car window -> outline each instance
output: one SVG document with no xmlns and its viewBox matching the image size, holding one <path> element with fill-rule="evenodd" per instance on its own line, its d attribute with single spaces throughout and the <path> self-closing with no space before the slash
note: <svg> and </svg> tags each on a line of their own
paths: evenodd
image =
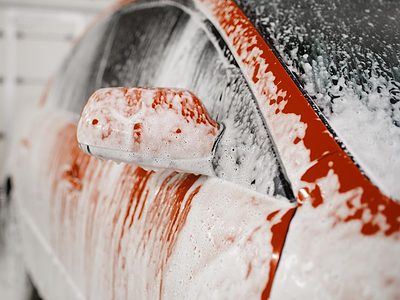
<svg viewBox="0 0 400 300">
<path fill-rule="evenodd" d="M 397 182 L 400 174 L 400 2 L 387 0 L 377 1 L 373 0 L 359 1 L 335 0 L 331 1 L 317 0 L 236 0 L 265 38 L 278 54 L 326 119 L 337 135 L 354 157 L 356 161 L 371 179 L 388 195 L 400 199 L 400 186 Z"/>
<path fill-rule="evenodd" d="M 74 112 L 80 113 L 89 96 L 99 87 L 95 85 L 99 67 L 101 66 L 100 62 L 104 52 L 107 39 L 113 27 L 111 18 L 105 18 L 97 21 L 95 25 L 90 28 L 73 49 L 71 53 L 60 69 L 49 91 L 47 102 L 51 105 Z"/>
<path fill-rule="evenodd" d="M 217 176 L 245 186 L 260 192 L 272 195 L 281 195 L 292 198 L 290 186 L 286 180 L 278 158 L 274 149 L 265 124 L 252 95 L 239 69 L 225 58 L 221 50 L 215 45 L 220 42 L 216 36 L 210 36 L 205 29 L 205 24 L 192 17 L 177 7 L 167 6 L 136 10 L 124 9 L 115 28 L 115 35 L 110 41 L 101 86 L 127 86 L 176 87 L 191 90 L 201 99 L 213 118 L 225 124 L 225 132 L 216 150 L 214 165 Z"/>
<path fill-rule="evenodd" d="M 102 47 L 95 59 L 97 64 L 89 80 L 89 90 L 94 88 L 126 86 L 157 87 L 170 87 L 188 89 L 200 98 L 212 117 L 225 125 L 225 132 L 217 148 L 213 163 L 217 176 L 265 194 L 293 199 L 292 192 L 276 153 L 263 118 L 259 112 L 256 102 L 239 69 L 230 59 L 229 51 L 223 48 L 221 40 L 207 23 L 175 6 L 150 6 L 133 4 L 125 7 L 114 15 L 110 23 L 106 41 L 102 40 Z M 80 111 L 86 102 L 82 97 Z"/>
</svg>

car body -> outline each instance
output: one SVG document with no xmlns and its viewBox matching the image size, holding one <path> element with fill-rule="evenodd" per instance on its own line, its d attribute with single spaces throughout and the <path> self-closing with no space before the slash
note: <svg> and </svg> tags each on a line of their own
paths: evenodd
<svg viewBox="0 0 400 300">
<path fill-rule="evenodd" d="M 359 297 L 369 299 L 395 299 L 400 297 L 400 240 L 400 204 L 392 197 L 388 197 L 364 173 L 314 103 L 302 89 L 275 49 L 271 47 L 238 5 L 231 0 L 205 0 L 177 1 L 140 1 L 118 4 L 96 22 L 78 44 L 36 109 L 21 115 L 13 146 L 12 173 L 27 270 L 42 296 L 47 299 L 125 299 L 248 298 L 277 299 L 305 298 L 344 299 Z M 225 130 L 216 147 L 213 160 L 214 177 L 170 170 L 146 170 L 136 165 L 100 160 L 81 151 L 76 138 L 77 122 L 89 96 L 98 88 L 109 87 L 168 87 L 189 90 L 201 100 L 211 117 L 224 126 Z M 189 141 L 194 153 L 199 141 Z"/>
</svg>

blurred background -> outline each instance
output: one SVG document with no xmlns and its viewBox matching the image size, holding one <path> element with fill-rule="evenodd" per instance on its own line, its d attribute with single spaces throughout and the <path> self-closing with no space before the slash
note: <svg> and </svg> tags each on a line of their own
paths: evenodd
<svg viewBox="0 0 400 300">
<path fill-rule="evenodd" d="M 15 113 L 21 105 L 32 105 L 38 100 L 48 79 L 57 71 L 65 57 L 73 45 L 76 38 L 81 34 L 88 23 L 102 10 L 115 1 L 109 0 L 0 0 L 0 177 L 3 179 L 7 136 L 10 131 Z"/>
<path fill-rule="evenodd" d="M 12 126 L 18 126 L 13 124 L 13 120 L 20 107 L 34 105 L 39 99 L 48 80 L 57 71 L 76 40 L 84 30 L 88 23 L 92 21 L 99 12 L 115 1 L 108 0 L 0 0 L 0 299 L 36 299 L 22 265 L 18 257 L 18 247 L 12 238 L 16 233 L 12 220 L 14 216 L 7 204 L 4 181 L 7 148 L 7 144 Z"/>
</svg>

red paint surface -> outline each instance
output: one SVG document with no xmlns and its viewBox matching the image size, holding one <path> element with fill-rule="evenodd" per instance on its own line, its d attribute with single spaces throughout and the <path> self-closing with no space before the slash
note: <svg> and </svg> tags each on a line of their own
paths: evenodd
<svg viewBox="0 0 400 300">
<path fill-rule="evenodd" d="M 156 193 L 153 197 L 149 198 L 148 182 L 153 174 L 138 167 L 131 175 L 124 177 L 126 181 L 122 189 L 117 189 L 114 197 L 118 199 L 127 195 L 126 188 L 130 191 L 129 200 L 122 216 L 118 213 L 117 219 L 122 219 L 122 223 L 118 240 L 118 246 L 114 257 L 112 283 L 114 299 L 115 298 L 116 284 L 115 279 L 119 269 L 125 268 L 125 254 L 126 248 L 122 249 L 122 246 L 126 232 L 130 230 L 135 230 L 142 233 L 141 242 L 138 249 L 130 249 L 138 254 L 147 252 L 150 256 L 149 265 L 155 264 L 157 270 L 157 275 L 162 281 L 165 266 L 175 246 L 177 238 L 185 223 L 194 197 L 201 190 L 201 185 L 193 187 L 199 178 L 199 176 L 191 174 L 183 174 L 172 172 L 161 182 Z M 135 226 L 135 221 L 142 219 L 141 225 L 145 228 L 138 230 Z M 147 208 L 144 214 L 145 207 Z"/>
<path fill-rule="evenodd" d="M 152 171 L 146 171 L 139 167 L 138 167 L 131 176 L 134 181 L 130 186 L 130 193 L 128 202 L 127 207 L 125 211 L 125 215 L 123 220 L 121 233 L 119 239 L 118 246 L 117 255 L 120 255 L 121 251 L 121 242 L 123 238 L 125 229 L 126 227 L 130 228 L 132 226 L 137 209 L 141 200 L 144 204 L 148 197 L 142 197 L 148 181 L 150 177 L 154 172 Z M 134 204 L 133 212 L 130 210 Z M 130 215 L 130 220 L 128 225 L 128 219 Z"/>
<path fill-rule="evenodd" d="M 111 210 L 113 203 L 117 206 L 111 219 L 112 229 L 110 238 L 116 237 L 116 244 L 110 243 L 110 251 L 113 255 L 111 283 L 114 297 L 117 286 L 116 277 L 120 281 L 125 280 L 121 273 L 126 266 L 126 251 L 135 251 L 139 256 L 150 252 L 151 261 L 147 263 L 157 265 L 158 278 L 162 279 L 165 266 L 174 249 L 178 236 L 184 225 L 190 210 L 193 199 L 201 189 L 201 185 L 197 183 L 200 176 L 191 174 L 184 174 L 172 172 L 155 186 L 148 184 L 154 172 L 144 170 L 138 167 L 126 165 L 119 176 L 111 199 L 100 199 L 101 190 L 97 185 L 100 179 L 107 175 L 112 162 L 105 163 L 87 155 L 79 149 L 76 139 L 76 126 L 71 124 L 59 130 L 51 151 L 55 154 L 49 165 L 49 170 L 53 184 L 51 188 L 52 194 L 52 210 L 55 214 L 52 223 L 60 225 L 55 230 L 54 246 L 58 249 L 61 261 L 66 254 L 64 250 L 68 248 L 63 241 L 64 233 L 71 232 L 66 226 L 70 227 L 76 222 L 78 202 L 84 201 L 81 207 L 80 217 L 85 225 L 85 240 L 84 247 L 87 291 L 91 289 L 91 282 L 90 275 L 93 269 L 96 249 L 94 247 L 98 234 L 96 230 L 96 224 L 100 211 Z M 126 237 L 130 229 L 143 234 L 141 244 L 138 249 L 131 249 L 125 246 L 127 242 Z M 154 187 L 157 192 L 150 197 L 149 189 Z M 63 218 L 70 214 L 70 223 L 66 224 Z M 141 218 L 140 228 L 135 228 L 135 223 Z M 84 200 L 80 195 L 86 191 Z M 101 201 L 109 203 L 107 208 Z"/>
<path fill-rule="evenodd" d="M 135 123 L 133 127 L 133 134 L 134 142 L 140 144 L 141 140 L 142 132 L 142 123 Z"/>
<path fill-rule="evenodd" d="M 188 123 L 193 121 L 199 124 L 203 124 L 218 128 L 218 124 L 210 117 L 206 109 L 200 100 L 191 92 L 177 89 L 161 88 L 131 88 L 121 87 L 119 88 L 113 88 L 105 92 L 101 89 L 97 91 L 90 97 L 89 102 L 92 98 L 96 102 L 100 102 L 106 100 L 109 98 L 117 99 L 123 96 L 124 104 L 124 108 L 121 112 L 125 117 L 130 117 L 138 113 L 144 104 L 143 98 L 152 95 L 152 100 L 151 107 L 155 110 L 170 109 L 183 116 Z M 112 120 L 106 120 L 107 124 Z M 122 92 L 122 95 L 117 93 Z"/>
<path fill-rule="evenodd" d="M 246 277 L 245 277 L 247 280 L 250 275 L 252 271 L 252 264 L 250 263 L 249 262 L 248 267 L 246 274 Z"/>
<path fill-rule="evenodd" d="M 316 183 L 314 188 L 319 190 L 319 186 L 316 182 L 320 179 L 326 177 L 329 171 L 333 170 L 340 180 L 339 192 L 344 193 L 358 188 L 362 190 L 360 204 L 357 197 L 349 197 L 344 204 L 348 209 L 348 215 L 344 217 L 342 216 L 336 216 L 338 222 L 349 222 L 355 220 L 361 220 L 362 224 L 361 229 L 361 233 L 367 235 L 372 235 L 381 232 L 388 236 L 399 233 L 400 229 L 400 205 L 393 200 L 385 196 L 361 174 L 359 170 L 347 156 L 340 152 L 327 156 L 319 161 L 302 176 L 302 180 L 312 183 Z M 384 226 L 378 223 L 377 219 L 383 215 L 385 222 Z M 364 220 L 363 215 L 368 212 L 372 215 L 368 220 Z M 322 199 L 320 192 L 314 198 Z"/>
<path fill-rule="evenodd" d="M 180 155 L 197 156 L 209 155 L 214 141 L 218 133 L 219 124 L 211 119 L 206 109 L 198 98 L 190 92 L 178 89 L 162 88 L 133 88 L 118 87 L 99 89 L 90 97 L 82 112 L 78 127 L 77 137 L 81 143 L 99 147 L 124 149 L 125 151 L 144 152 L 147 156 L 149 151 L 158 151 L 157 155 L 164 154 L 170 151 L 174 151 L 175 155 L 181 159 Z M 187 141 L 191 138 L 195 140 L 203 140 L 203 144 L 198 147 L 199 151 L 190 155 L 190 146 Z M 188 132 L 187 128 L 195 129 Z M 159 127 L 162 122 L 165 126 Z M 160 147 L 162 143 L 165 147 Z"/>
<path fill-rule="evenodd" d="M 261 92 L 269 104 L 279 103 L 284 100 L 287 102 L 283 110 L 278 110 L 274 113 L 295 114 L 301 116 L 301 122 L 307 124 L 307 131 L 303 141 L 307 149 L 310 149 L 310 157 L 311 161 L 317 160 L 327 153 L 334 152 L 340 149 L 335 141 L 297 86 L 290 77 L 280 62 L 255 28 L 235 3 L 229 0 L 221 0 L 217 1 L 207 1 L 213 3 L 214 7 L 213 11 L 222 28 L 231 40 L 236 51 L 239 56 L 245 51 L 250 54 L 245 57 L 241 57 L 242 63 L 253 72 L 250 76 Z M 276 100 L 266 85 L 266 81 L 262 79 L 266 72 L 271 72 L 275 77 L 274 83 L 279 90 L 286 91 L 286 98 L 278 97 Z M 240 36 L 234 36 L 236 28 L 243 30 Z M 267 64 L 267 68 L 261 68 L 261 63 Z M 260 52 L 251 52 L 256 49 L 260 49 Z M 299 137 L 294 142 L 299 143 Z"/>
<path fill-rule="evenodd" d="M 300 207 L 305 201 L 310 201 L 312 206 L 315 208 L 319 206 L 323 203 L 323 198 L 321 192 L 321 191 L 318 185 L 317 184 L 313 190 L 311 190 L 307 187 L 304 188 L 298 191 L 297 201 Z"/>
<path fill-rule="evenodd" d="M 181 174 L 173 172 L 163 181 L 154 199 L 149 208 L 147 227 L 147 234 L 143 238 L 143 245 L 146 246 L 146 238 L 155 230 L 160 241 L 165 242 L 161 245 L 161 249 L 167 247 L 166 250 L 164 260 L 166 260 L 170 255 L 175 244 L 176 238 L 186 220 L 187 214 L 189 210 L 192 199 L 198 193 L 200 186 L 187 196 L 188 191 L 198 179 L 199 175 L 187 174 Z M 161 253 L 153 254 L 159 256 Z"/>
<path fill-rule="evenodd" d="M 49 167 L 49 173 L 52 178 L 52 185 L 51 189 L 52 199 L 52 208 L 56 203 L 53 201 L 60 201 L 59 205 L 61 208 L 59 216 L 62 221 L 66 215 L 67 211 L 69 211 L 70 218 L 75 212 L 76 206 L 79 196 L 80 191 L 83 189 L 83 178 L 85 175 L 89 162 L 90 156 L 85 154 L 80 150 L 76 141 L 76 126 L 71 124 L 58 131 L 57 138 L 52 147 L 53 155 Z M 68 185 L 62 185 L 67 181 Z"/>
<path fill-rule="evenodd" d="M 31 145 L 28 139 L 26 138 L 22 138 L 20 141 L 21 145 L 25 147 L 26 148 L 30 148 Z"/>
<path fill-rule="evenodd" d="M 272 236 L 271 240 L 272 252 L 272 256 L 270 262 L 269 274 L 267 282 L 260 298 L 264 300 L 269 299 L 269 297 L 271 292 L 272 286 L 276 271 L 278 267 L 279 260 L 283 249 L 287 233 L 291 220 L 295 212 L 295 208 L 289 210 L 282 216 L 280 220 L 271 227 Z M 271 222 L 275 218 L 279 211 L 274 212 L 267 216 L 267 221 Z"/>
<path fill-rule="evenodd" d="M 178 100 L 181 106 L 180 113 L 186 120 L 188 122 L 192 120 L 199 124 L 203 124 L 210 125 L 213 127 L 218 128 L 218 124 L 210 117 L 206 109 L 199 99 L 193 94 L 191 92 L 178 90 L 168 89 L 159 89 L 155 91 L 152 106 L 152 108 L 156 109 L 160 107 L 167 107 L 170 109 L 176 110 L 175 104 L 173 100 Z"/>
<path fill-rule="evenodd" d="M 114 236 L 116 228 L 115 227 L 121 218 L 123 223 L 120 226 L 120 232 L 117 241 L 117 247 L 113 257 L 112 283 L 113 293 L 113 299 L 115 299 L 115 293 L 116 285 L 115 278 L 120 269 L 125 269 L 125 256 L 122 252 L 122 244 L 126 231 L 130 230 L 130 229 L 133 224 L 135 217 L 137 217 L 137 210 L 140 204 L 144 206 L 148 198 L 147 184 L 154 172 L 152 171 L 146 171 L 139 167 L 136 168 L 133 166 L 126 165 L 122 174 L 119 185 L 115 190 L 113 197 L 116 201 L 121 203 L 121 208 L 124 199 L 128 198 L 125 210 L 117 209 L 113 219 L 113 227 L 112 236 Z M 124 212 L 121 216 L 121 211 Z"/>
</svg>

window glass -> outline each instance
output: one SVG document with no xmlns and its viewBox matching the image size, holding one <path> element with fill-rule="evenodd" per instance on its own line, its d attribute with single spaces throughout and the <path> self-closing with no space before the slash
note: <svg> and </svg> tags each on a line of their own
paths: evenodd
<svg viewBox="0 0 400 300">
<path fill-rule="evenodd" d="M 240 71 L 236 70 L 229 75 L 225 90 L 221 98 L 223 102 L 221 106 L 219 119 L 225 124 L 225 132 L 216 151 L 215 168 L 217 175 L 248 187 L 260 192 L 272 195 L 282 195 L 289 199 L 293 199 L 291 188 L 284 174 L 270 137 L 267 127 L 256 102 Z"/>
<path fill-rule="evenodd" d="M 368 176 L 382 188 L 384 192 L 400 200 L 400 186 L 397 182 L 400 175 L 400 9 L 400 2 L 387 0 L 378 1 L 372 0 L 335 0 L 331 1 L 319 0 L 236 0 L 264 37 L 274 48 L 306 92 L 324 115 L 335 132 Z"/>
<path fill-rule="evenodd" d="M 190 17 L 183 13 L 180 9 L 173 7 L 157 7 L 137 9 L 131 11 L 128 6 L 120 14 L 107 48 L 107 52 L 104 58 L 106 62 L 104 66 L 100 85 L 104 87 L 111 86 L 148 86 L 152 84 L 157 76 L 160 65 L 167 59 L 167 54 L 169 45 L 174 43 L 181 34 L 182 30 Z"/>
</svg>

